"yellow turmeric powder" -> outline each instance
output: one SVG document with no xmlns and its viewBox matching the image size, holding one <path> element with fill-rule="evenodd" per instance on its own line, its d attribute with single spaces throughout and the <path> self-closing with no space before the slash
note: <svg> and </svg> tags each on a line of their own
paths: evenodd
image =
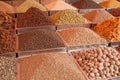
<svg viewBox="0 0 120 80">
<path fill-rule="evenodd" d="M 93 28 L 98 34 L 106 38 L 107 40 L 112 41 L 120 41 L 120 17 L 114 17 L 116 18 L 112 18 L 104 21 Z"/>
</svg>

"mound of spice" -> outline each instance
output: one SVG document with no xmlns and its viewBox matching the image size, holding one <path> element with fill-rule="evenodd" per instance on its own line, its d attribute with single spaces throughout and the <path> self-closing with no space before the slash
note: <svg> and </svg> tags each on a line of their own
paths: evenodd
<svg viewBox="0 0 120 80">
<path fill-rule="evenodd" d="M 41 53 L 41 54 L 34 56 L 21 58 L 19 59 L 20 67 L 20 80 L 87 80 L 82 73 L 79 68 L 74 62 L 68 54 L 58 53 Z M 27 66 L 30 65 L 32 66 Z"/>
<path fill-rule="evenodd" d="M 54 25 L 53 21 L 51 20 L 53 19 L 51 19 L 43 12 L 37 8 L 33 7 L 31 7 L 31 8 L 26 11 L 28 12 L 25 12 L 25 13 L 18 16 L 17 21 L 17 26 L 18 28 L 29 27 L 35 27 L 49 25 Z"/>
<path fill-rule="evenodd" d="M 120 7 L 120 2 L 116 0 L 108 0 L 104 1 L 100 3 L 98 3 L 102 6 L 106 8 L 116 8 Z"/>
<path fill-rule="evenodd" d="M 81 15 L 77 12 L 73 10 L 67 9 L 66 10 L 62 10 L 56 13 L 51 16 L 51 20 L 52 18 L 53 20 L 54 21 L 56 25 L 70 24 L 82 24 L 86 23 L 86 19 Z"/>
<path fill-rule="evenodd" d="M 112 18 L 114 17 L 111 15 L 111 14 L 104 10 L 94 10 L 85 14 L 84 15 L 85 18 L 93 23 L 100 23 L 107 19 Z"/>
<path fill-rule="evenodd" d="M 0 56 L 0 80 L 16 80 L 16 59 L 12 57 Z"/>
<path fill-rule="evenodd" d="M 2 53 L 15 52 L 16 50 L 16 42 L 17 44 L 16 39 L 16 35 L 11 33 L 8 31 L 4 29 L 0 28 L 0 55 Z"/>
<path fill-rule="evenodd" d="M 10 5 L 9 4 L 2 1 L 0 1 L 0 11 L 6 12 L 9 13 L 14 13 L 14 8 Z"/>
<path fill-rule="evenodd" d="M 65 45 L 68 46 L 73 46 L 86 45 L 97 44 L 106 43 L 106 40 L 102 38 L 95 33 L 91 30 L 88 28 L 80 27 L 78 28 L 72 28 L 60 30 L 57 31 L 58 35 L 63 39 Z"/>
<path fill-rule="evenodd" d="M 87 49 L 75 52 L 72 52 L 73 55 L 76 60 L 79 64 L 80 66 L 83 70 L 84 71 L 85 71 L 87 75 L 90 79 L 91 80 L 93 79 L 91 78 L 95 78 L 95 80 L 102 79 L 104 79 L 114 77 L 120 76 L 120 54 L 114 49 L 110 47 L 103 47 L 99 48 Z"/>
<path fill-rule="evenodd" d="M 45 5 L 45 7 L 49 10 L 58 10 L 71 9 L 76 10 L 76 8 L 68 4 L 61 0 L 58 0 L 54 1 L 50 3 Z M 61 5 L 62 5 L 62 6 L 61 7 Z"/>
<path fill-rule="evenodd" d="M 9 30 L 14 30 L 15 28 L 15 21 L 12 17 L 7 14 L 3 12 L 0 12 L 0 27 L 4 27 L 2 28 Z"/>
<path fill-rule="evenodd" d="M 43 11 L 46 11 L 46 9 L 43 5 L 38 2 L 34 0 L 25 0 L 22 4 L 17 7 L 17 11 L 18 13 L 22 13 L 26 12 L 29 8 L 34 7 L 39 9 Z"/>
<path fill-rule="evenodd" d="M 19 50 L 22 51 L 32 50 L 43 49 L 55 48 L 60 47 L 64 47 L 64 45 L 61 40 L 55 32 L 55 31 L 46 30 L 42 29 L 38 30 L 34 30 L 21 34 L 18 36 L 19 40 Z"/>
<path fill-rule="evenodd" d="M 112 41 L 120 41 L 120 26 L 119 28 L 120 24 L 120 17 L 115 17 L 117 18 L 112 18 L 104 21 L 93 28 L 99 35 L 105 37 L 107 40 Z"/>
<path fill-rule="evenodd" d="M 79 0 L 71 4 L 74 6 L 80 9 L 90 9 L 99 8 L 103 8 L 101 6 L 92 0 Z"/>
<path fill-rule="evenodd" d="M 114 8 L 116 9 L 112 9 L 108 11 L 109 13 L 116 17 L 119 17 L 120 15 L 120 8 Z"/>
</svg>

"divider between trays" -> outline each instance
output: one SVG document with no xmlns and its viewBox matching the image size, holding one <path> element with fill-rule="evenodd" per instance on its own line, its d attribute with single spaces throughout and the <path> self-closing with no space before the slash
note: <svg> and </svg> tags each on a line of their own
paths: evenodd
<svg viewBox="0 0 120 80">
<path fill-rule="evenodd" d="M 47 49 L 43 49 L 39 50 L 41 49 L 36 50 L 22 51 L 18 51 L 18 55 L 19 57 L 18 58 L 29 56 L 37 55 L 43 53 L 53 52 L 57 52 L 66 53 L 67 51 L 67 47 L 58 47 L 60 48 L 55 48 Z"/>
</svg>

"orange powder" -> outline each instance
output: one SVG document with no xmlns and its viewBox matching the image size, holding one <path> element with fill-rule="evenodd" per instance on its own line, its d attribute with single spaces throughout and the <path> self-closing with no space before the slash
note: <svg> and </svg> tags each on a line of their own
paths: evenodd
<svg viewBox="0 0 120 80">
<path fill-rule="evenodd" d="M 58 10 L 71 9 L 76 10 L 76 8 L 71 6 L 71 5 L 68 4 L 61 0 L 56 0 L 58 1 L 54 1 L 50 3 L 45 5 L 45 8 L 46 6 L 48 10 Z"/>
<path fill-rule="evenodd" d="M 80 27 L 73 27 L 75 28 L 71 28 L 59 30 L 58 29 L 57 33 L 61 38 L 66 46 L 76 46 L 85 45 L 100 44 L 108 42 L 106 40 L 102 38 L 97 34 L 93 31 L 88 28 Z"/>
<path fill-rule="evenodd" d="M 120 2 L 116 0 L 107 0 L 98 4 L 100 4 L 100 5 L 106 8 L 116 8 L 120 7 Z"/>
<path fill-rule="evenodd" d="M 113 18 L 106 20 L 94 27 L 94 30 L 100 35 L 104 37 L 110 41 L 120 41 L 120 17 L 115 17 L 117 18 Z"/>
<path fill-rule="evenodd" d="M 89 12 L 84 15 L 85 18 L 93 23 L 100 23 L 104 21 L 105 20 L 110 19 L 108 18 L 112 18 L 115 17 L 111 15 L 111 14 L 104 10 L 94 10 L 90 12 Z"/>
<path fill-rule="evenodd" d="M 14 8 L 10 5 L 2 1 L 0 1 L 0 11 L 6 12 L 9 13 L 14 13 Z"/>
</svg>

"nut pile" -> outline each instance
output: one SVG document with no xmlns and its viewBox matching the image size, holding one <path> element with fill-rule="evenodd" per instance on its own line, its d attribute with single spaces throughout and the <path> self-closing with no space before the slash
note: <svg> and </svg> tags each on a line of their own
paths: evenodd
<svg viewBox="0 0 120 80">
<path fill-rule="evenodd" d="M 2 53 L 15 52 L 16 50 L 17 39 L 15 34 L 13 34 L 8 31 L 4 29 L 0 28 L 0 55 Z"/>
<path fill-rule="evenodd" d="M 82 24 L 86 23 L 86 19 L 81 15 L 77 12 L 73 10 L 67 9 L 66 10 L 62 10 L 56 13 L 51 16 L 51 20 L 52 18 L 54 22 L 56 25 L 71 24 Z"/>
<path fill-rule="evenodd" d="M 114 17 L 116 18 L 111 18 L 104 21 L 99 24 L 93 28 L 98 34 L 104 37 L 108 40 L 113 42 L 116 41 L 120 41 L 120 26 L 119 28 L 120 24 L 120 17 Z"/>
<path fill-rule="evenodd" d="M 57 31 L 58 35 L 63 39 L 65 45 L 68 46 L 75 46 L 84 45 L 99 44 L 106 43 L 107 41 L 106 40 L 102 38 L 94 32 L 88 28 L 80 27 L 78 27 L 74 28 L 76 27 L 72 28 L 60 30 Z"/>
<path fill-rule="evenodd" d="M 8 57 L 0 56 L 0 80 L 16 80 L 16 59 L 12 57 Z"/>
<path fill-rule="evenodd" d="M 0 27 L 3 27 L 4 29 L 11 30 L 15 29 L 15 20 L 10 16 L 3 12 L 0 12 Z"/>
<path fill-rule="evenodd" d="M 91 79 L 94 78 L 98 79 L 105 78 L 109 78 L 113 77 L 120 76 L 120 53 L 119 53 L 114 49 L 110 47 L 100 47 L 102 48 L 87 49 L 76 52 L 72 52 L 72 53 L 74 57 L 77 61 L 82 69 L 86 72 L 87 76 Z"/>
<path fill-rule="evenodd" d="M 60 38 L 58 36 L 55 31 L 46 30 L 42 29 L 38 29 L 40 30 L 35 30 L 29 31 L 25 33 L 23 33 L 19 35 L 18 34 L 19 44 L 19 50 L 22 51 L 32 50 L 43 49 L 55 48 L 60 47 L 64 47 L 64 45 Z"/>
</svg>

